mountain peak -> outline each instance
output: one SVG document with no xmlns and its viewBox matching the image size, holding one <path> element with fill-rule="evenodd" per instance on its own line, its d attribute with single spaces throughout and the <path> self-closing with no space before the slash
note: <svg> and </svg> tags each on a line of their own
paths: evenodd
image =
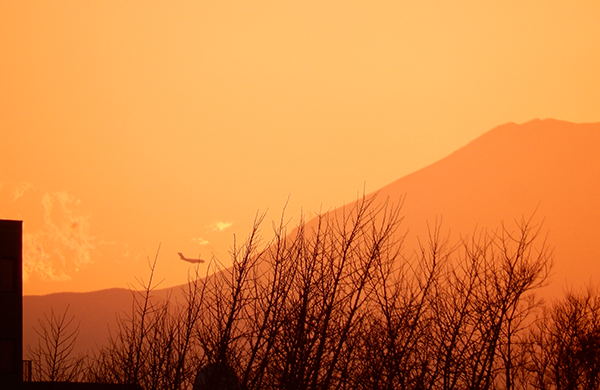
<svg viewBox="0 0 600 390">
<path fill-rule="evenodd" d="M 415 235 L 426 235 L 427 223 L 442 217 L 446 228 L 452 229 L 453 235 L 471 235 L 477 226 L 498 227 L 501 221 L 512 221 L 535 216 L 544 226 L 549 235 L 549 244 L 555 247 L 555 283 L 562 286 L 566 283 L 587 281 L 590 275 L 600 274 L 600 265 L 595 264 L 600 255 L 600 242 L 597 238 L 600 231 L 600 162 L 597 157 L 600 150 L 600 123 L 579 124 L 555 119 L 535 119 L 522 124 L 506 123 L 491 130 L 441 160 L 391 183 L 379 191 L 381 197 L 397 198 L 407 196 L 404 206 L 405 224 Z"/>
</svg>

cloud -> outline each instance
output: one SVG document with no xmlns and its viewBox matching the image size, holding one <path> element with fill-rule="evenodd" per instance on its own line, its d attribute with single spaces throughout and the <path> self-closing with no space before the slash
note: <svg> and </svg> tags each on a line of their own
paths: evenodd
<svg viewBox="0 0 600 390">
<path fill-rule="evenodd" d="M 48 240 L 43 231 L 39 231 L 34 234 L 23 234 L 23 252 L 24 262 L 23 277 L 25 282 L 29 281 L 30 277 L 36 276 L 45 281 L 66 281 L 72 278 L 64 272 L 64 268 L 53 264 L 54 260 L 49 252 L 44 251 L 44 246 L 48 245 Z"/>
<path fill-rule="evenodd" d="M 230 227 L 233 225 L 233 222 L 225 222 L 217 221 L 207 226 L 211 231 L 216 231 L 221 232 Z"/>
<path fill-rule="evenodd" d="M 21 198 L 28 189 L 33 188 L 33 185 L 27 182 L 21 182 L 17 184 L 16 184 L 12 192 L 12 200 L 13 202 Z"/>
<path fill-rule="evenodd" d="M 88 265 L 93 264 L 91 252 L 95 249 L 94 239 L 90 234 L 90 216 L 82 213 L 76 209 L 82 202 L 66 192 L 47 192 L 42 198 L 42 205 L 44 209 L 43 228 L 33 233 L 27 233 L 23 235 L 24 245 L 24 277 L 26 281 L 32 276 L 36 276 L 46 281 L 56 281 L 69 280 L 72 273 Z"/>
<path fill-rule="evenodd" d="M 199 244 L 197 245 L 205 245 L 209 244 L 209 241 L 204 239 L 205 238 L 200 237 L 198 238 L 193 238 L 189 241 Z"/>
</svg>

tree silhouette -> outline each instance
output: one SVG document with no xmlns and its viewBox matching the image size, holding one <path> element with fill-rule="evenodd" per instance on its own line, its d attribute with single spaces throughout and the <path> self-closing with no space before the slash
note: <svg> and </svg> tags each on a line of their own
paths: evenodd
<svg viewBox="0 0 600 390">
<path fill-rule="evenodd" d="M 568 292 L 564 298 L 556 302 L 551 308 L 547 309 L 531 335 L 531 345 L 530 354 L 532 358 L 529 368 L 532 383 L 539 389 L 597 389 L 600 385 L 600 297 L 598 290 L 590 287 L 582 293 Z"/>
<path fill-rule="evenodd" d="M 503 226 L 498 231 L 484 231 L 453 244 L 436 223 L 416 253 L 405 254 L 400 203 L 375 202 L 375 197 L 364 197 L 340 214 L 326 213 L 307 224 L 303 219 L 291 232 L 283 216 L 279 224 L 273 227 L 273 239 L 263 241 L 260 229 L 264 216 L 258 216 L 247 239 L 240 245 L 235 241 L 231 251 L 232 267 L 211 259 L 206 275 L 193 274 L 183 292 L 184 303 L 153 296 L 156 285 L 152 278 L 159 253 L 150 265 L 150 278 L 135 292 L 131 314 L 119 317 L 119 325 L 106 347 L 99 349 L 84 370 L 87 381 L 139 384 L 147 390 L 213 388 L 221 377 L 231 388 L 254 389 L 322 390 L 321 389 L 493 389 L 526 387 L 532 383 L 543 383 L 550 374 L 544 372 L 542 382 L 534 374 L 544 363 L 528 364 L 531 351 L 542 351 L 549 360 L 548 346 L 557 344 L 545 332 L 567 321 L 557 311 L 545 321 L 548 327 L 532 329 L 534 315 L 539 307 L 533 292 L 546 283 L 552 257 L 540 235 L 540 227 L 525 219 L 513 229 Z M 597 335 L 591 330 L 578 340 L 578 359 L 590 367 Z M 588 369 L 585 383 L 594 385 L 595 371 Z"/>
<path fill-rule="evenodd" d="M 68 316 L 69 305 L 62 314 L 56 314 L 52 308 L 49 314 L 38 320 L 39 327 L 33 327 L 38 336 L 38 343 L 35 347 L 28 346 L 27 350 L 29 359 L 33 361 L 33 367 L 32 376 L 34 380 L 41 381 L 61 381 L 66 382 L 75 381 L 81 378 L 81 369 L 84 364 L 84 357 L 80 356 L 74 356 L 73 351 L 79 332 L 79 325 L 73 324 L 74 316 Z"/>
</svg>

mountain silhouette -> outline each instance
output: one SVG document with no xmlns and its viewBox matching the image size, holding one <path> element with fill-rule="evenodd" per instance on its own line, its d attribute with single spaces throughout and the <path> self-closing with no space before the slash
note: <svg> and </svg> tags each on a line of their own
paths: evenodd
<svg viewBox="0 0 600 390">
<path fill-rule="evenodd" d="M 379 191 L 378 197 L 396 197 L 406 194 L 403 210 L 405 227 L 413 232 L 407 239 L 425 235 L 427 224 L 442 219 L 443 227 L 450 229 L 453 236 L 473 234 L 475 228 L 499 228 L 502 221 L 507 228 L 516 227 L 514 222 L 532 217 L 534 222 L 543 223 L 542 232 L 547 232 L 547 244 L 554 249 L 555 263 L 552 280 L 555 289 L 597 281 L 593 276 L 600 275 L 600 241 L 598 237 L 600 230 L 600 124 L 578 124 L 549 119 L 531 121 L 521 125 L 510 123 L 495 128 L 443 159 L 390 184 Z"/>
<path fill-rule="evenodd" d="M 508 123 L 493 129 L 446 157 L 437 162 L 387 185 L 377 192 L 377 200 L 404 200 L 402 229 L 410 231 L 406 239 L 406 250 L 416 250 L 417 239 L 426 237 L 427 226 L 442 220 L 442 230 L 454 240 L 474 233 L 478 228 L 497 229 L 504 223 L 507 228 L 516 227 L 514 221 L 532 217 L 534 222 L 543 224 L 543 233 L 547 232 L 547 244 L 553 248 L 555 264 L 552 275 L 552 288 L 559 292 L 571 287 L 578 287 L 590 282 L 597 283 L 600 269 L 600 167 L 600 123 L 578 124 L 550 119 L 544 120 L 537 119 L 523 124 Z M 125 289 L 111 289 L 88 293 L 65 293 L 24 297 L 24 344 L 33 343 L 36 336 L 32 328 L 51 306 L 57 314 L 70 305 L 69 311 L 80 323 L 79 351 L 91 350 L 95 345 L 104 343 L 108 336 L 108 323 L 114 332 L 116 312 L 128 312 L 131 307 L 131 292 Z M 349 204 L 331 212 L 340 213 L 353 205 Z M 167 296 L 170 290 L 158 290 L 158 296 Z M 173 296 L 177 296 L 178 289 L 174 287 Z"/>
</svg>

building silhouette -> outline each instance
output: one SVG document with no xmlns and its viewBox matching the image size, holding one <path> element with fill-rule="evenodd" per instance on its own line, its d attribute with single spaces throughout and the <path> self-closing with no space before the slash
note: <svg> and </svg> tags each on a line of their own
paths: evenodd
<svg viewBox="0 0 600 390">
<path fill-rule="evenodd" d="M 0 315 L 1 319 L 0 324 L 0 382 L 9 385 L 14 385 L 21 382 L 23 377 L 22 330 L 23 307 L 22 302 L 22 221 L 0 220 Z"/>
</svg>

